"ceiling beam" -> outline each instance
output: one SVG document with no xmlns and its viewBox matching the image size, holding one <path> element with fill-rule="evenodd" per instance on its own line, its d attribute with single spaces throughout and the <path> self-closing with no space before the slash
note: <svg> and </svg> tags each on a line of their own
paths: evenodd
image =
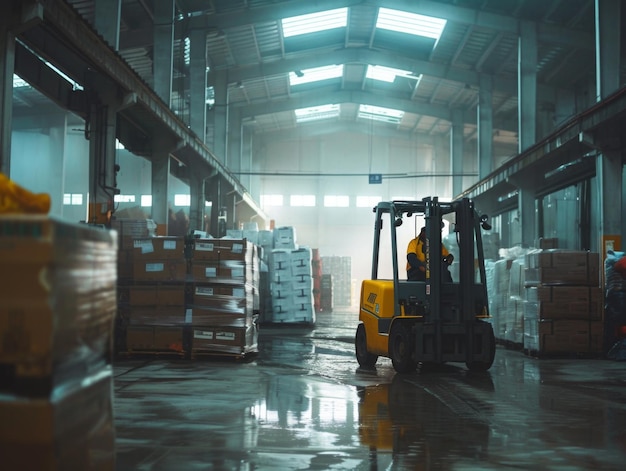
<svg viewBox="0 0 626 471">
<path fill-rule="evenodd" d="M 325 86 L 315 88 L 305 92 L 293 93 L 288 100 L 280 100 L 249 105 L 245 104 L 241 108 L 242 118 L 250 117 L 316 106 L 331 103 L 353 103 L 366 104 L 388 108 L 397 109 L 416 114 L 425 114 L 450 121 L 451 117 L 450 109 L 437 105 L 419 103 L 394 94 L 381 92 L 373 93 L 360 90 L 338 90 L 336 86 Z M 238 105 L 230 105 L 236 107 Z"/>
<path fill-rule="evenodd" d="M 351 63 L 372 64 L 412 71 L 417 75 L 421 74 L 478 87 L 479 83 L 479 73 L 475 71 L 452 67 L 442 64 L 400 55 L 386 51 L 378 51 L 362 48 L 349 48 L 336 51 L 320 53 L 301 54 L 296 58 L 227 69 L 228 82 L 233 83 L 284 74 L 292 71 L 318 67 L 334 64 L 347 64 Z M 517 80 L 511 80 L 493 76 L 494 90 L 511 95 L 517 95 Z M 556 88 L 538 83 L 537 87 L 538 99 L 544 101 L 554 100 Z M 213 83 L 215 75 L 209 72 L 209 84 Z M 216 70 L 215 74 L 223 71 Z"/>
<path fill-rule="evenodd" d="M 282 1 L 278 9 L 275 4 L 269 4 L 259 7 L 250 7 L 225 13 L 193 16 L 184 20 L 187 24 L 187 29 L 202 28 L 220 30 L 269 21 L 277 21 L 283 18 L 344 7 L 361 6 L 383 7 L 438 17 L 454 22 L 488 28 L 517 35 L 519 31 L 519 20 L 512 16 L 498 14 L 430 0 L 317 0 L 313 2 L 303 2 L 299 0 Z M 537 23 L 537 37 L 540 42 L 547 42 L 585 49 L 593 49 L 595 44 L 593 34 L 572 30 L 566 27 Z"/>
<path fill-rule="evenodd" d="M 427 135 L 423 133 L 415 133 L 408 136 L 406 131 L 402 131 L 382 123 L 372 129 L 371 121 L 366 120 L 354 122 L 340 120 L 332 121 L 330 126 L 328 120 L 303 124 L 293 128 L 276 130 L 271 131 L 265 130 L 260 131 L 257 138 L 262 141 L 297 140 L 302 138 L 333 134 L 338 132 L 347 133 L 354 133 L 368 135 L 373 133 L 377 136 L 382 137 L 395 138 L 404 140 L 411 139 L 418 141 L 422 144 L 434 145 L 433 136 Z"/>
<path fill-rule="evenodd" d="M 423 115 L 451 121 L 451 113 L 450 108 L 438 105 L 421 103 L 407 99 L 405 96 L 378 91 L 374 93 L 361 90 L 341 90 L 334 86 L 330 85 L 323 87 L 317 87 L 308 91 L 295 93 L 287 99 L 281 100 L 274 100 L 249 104 L 244 103 L 230 105 L 237 108 L 241 108 L 241 119 L 253 117 L 334 103 L 338 104 L 349 103 L 365 104 L 401 110 L 421 116 Z M 517 120 L 505 119 L 494 123 L 498 129 L 517 132 Z M 464 111 L 464 123 L 476 125 L 476 112 L 474 108 L 469 108 Z"/>
</svg>

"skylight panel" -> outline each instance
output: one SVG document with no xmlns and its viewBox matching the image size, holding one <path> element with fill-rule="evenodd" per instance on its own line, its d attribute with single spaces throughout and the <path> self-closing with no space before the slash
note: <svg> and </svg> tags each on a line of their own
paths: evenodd
<svg viewBox="0 0 626 471">
<path fill-rule="evenodd" d="M 360 105 L 359 109 L 358 118 L 369 119 L 377 121 L 381 121 L 391 123 L 399 123 L 404 115 L 403 111 L 369 105 Z"/>
<path fill-rule="evenodd" d="M 16 88 L 21 88 L 30 87 L 29 83 L 27 82 L 17 75 L 13 74 L 13 87 Z"/>
<path fill-rule="evenodd" d="M 343 65 L 330 65 L 332 66 L 327 66 L 302 70 L 297 72 L 290 72 L 289 77 L 290 85 L 296 85 L 313 82 L 334 78 L 343 77 Z"/>
<path fill-rule="evenodd" d="M 299 109 L 295 110 L 296 122 L 299 123 L 317 120 L 333 118 L 339 116 L 340 108 L 338 104 L 328 104 L 314 107 Z"/>
<path fill-rule="evenodd" d="M 447 21 L 443 19 L 423 15 L 384 8 L 379 8 L 378 17 L 376 27 L 379 28 L 404 33 L 431 38 L 438 40 L 445 26 Z"/>
<path fill-rule="evenodd" d="M 388 82 L 393 82 L 396 76 L 411 78 L 416 80 L 420 80 L 421 74 L 417 77 L 410 71 L 405 70 L 373 65 L 368 65 L 366 74 L 366 78 Z"/>
<path fill-rule="evenodd" d="M 286 18 L 281 20 L 284 38 L 331 29 L 343 27 L 347 26 L 347 7 L 325 11 Z"/>
</svg>

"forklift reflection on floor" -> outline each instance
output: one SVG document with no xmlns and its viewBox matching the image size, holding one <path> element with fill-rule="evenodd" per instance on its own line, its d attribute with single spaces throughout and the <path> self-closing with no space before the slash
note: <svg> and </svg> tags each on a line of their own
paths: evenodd
<svg viewBox="0 0 626 471">
<path fill-rule="evenodd" d="M 422 388 L 410 382 L 402 380 L 403 376 L 396 374 L 391 384 L 380 384 L 359 388 L 359 436 L 361 444 L 369 447 L 369 469 L 406 469 L 417 470 L 446 469 L 442 462 L 446 462 L 452 466 L 456 462 L 481 460 L 485 458 L 489 439 L 489 428 L 487 423 L 476 418 L 456 415 L 449 406 Z"/>
</svg>

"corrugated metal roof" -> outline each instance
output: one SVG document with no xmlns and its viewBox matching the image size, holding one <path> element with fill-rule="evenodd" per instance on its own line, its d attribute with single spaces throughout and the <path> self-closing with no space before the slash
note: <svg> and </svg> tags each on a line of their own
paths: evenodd
<svg viewBox="0 0 626 471">
<path fill-rule="evenodd" d="M 182 119 L 188 119 L 188 50 L 184 40 L 194 28 L 206 28 L 206 48 L 210 85 L 213 73 L 226 73 L 229 104 L 240 108 L 248 126 L 260 133 L 296 127 L 293 110 L 327 98 L 329 104 L 341 99 L 341 120 L 356 120 L 355 101 L 392 101 L 391 107 L 404 106 L 406 113 L 401 123 L 388 125 L 406 133 L 446 134 L 451 127 L 445 111 L 460 107 L 469 118 L 476 115 L 480 74 L 487 74 L 494 80 L 493 101 L 494 128 L 510 141 L 517 105 L 516 87 L 519 26 L 523 20 L 535 26 L 537 33 L 537 86 L 550 92 L 556 89 L 575 90 L 583 79 L 593 80 L 595 75 L 593 43 L 585 45 L 583 40 L 593 38 L 593 0 L 436 0 L 417 2 L 372 0 L 367 2 L 344 0 L 307 2 L 292 0 L 175 0 L 176 11 L 172 107 Z M 153 83 L 153 50 L 150 38 L 154 25 L 153 8 L 155 0 L 123 0 L 119 53 L 148 84 Z M 412 12 L 437 16 L 449 20 L 435 48 L 426 41 L 405 35 L 374 29 L 379 6 L 391 8 L 412 8 Z M 284 40 L 279 19 L 287 16 L 342 6 L 348 6 L 348 26 L 340 32 L 335 30 Z M 346 63 L 343 78 L 324 85 L 301 86 L 296 91 L 289 85 L 288 72 L 325 64 Z M 387 66 L 424 73 L 420 81 L 398 77 L 391 85 L 364 78 L 367 65 L 382 61 Z M 95 0 L 67 0 L 88 21 L 93 24 Z M 24 95 L 14 102 L 18 109 L 26 101 Z"/>
</svg>

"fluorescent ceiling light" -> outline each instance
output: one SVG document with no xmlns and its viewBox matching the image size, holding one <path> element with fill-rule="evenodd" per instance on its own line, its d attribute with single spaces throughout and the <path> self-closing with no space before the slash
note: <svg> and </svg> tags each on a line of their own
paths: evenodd
<svg viewBox="0 0 626 471">
<path fill-rule="evenodd" d="M 359 109 L 358 118 L 369 119 L 373 120 L 386 122 L 391 123 L 399 123 L 404 115 L 403 111 L 392 109 L 368 105 L 360 105 Z"/>
<path fill-rule="evenodd" d="M 368 65 L 366 74 L 366 78 L 388 82 L 393 82 L 396 76 L 406 77 L 411 79 L 420 80 L 422 75 L 416 76 L 410 71 L 405 70 L 373 65 Z"/>
<path fill-rule="evenodd" d="M 339 116 L 340 108 L 338 104 L 328 104 L 319 106 L 295 110 L 296 120 L 299 123 L 317 120 L 333 118 Z"/>
<path fill-rule="evenodd" d="M 446 20 L 438 18 L 396 10 L 384 8 L 379 8 L 378 16 L 376 26 L 378 28 L 425 37 L 432 38 L 438 40 L 446 24 Z"/>
<path fill-rule="evenodd" d="M 347 8 L 338 8 L 340 9 L 329 10 L 282 19 L 283 38 L 331 29 L 343 27 L 347 26 Z"/>
<path fill-rule="evenodd" d="M 302 70 L 303 71 L 294 72 L 290 72 L 289 77 L 290 85 L 297 85 L 312 82 L 341 77 L 343 76 L 343 65 L 333 65 L 331 66 L 327 66 Z"/>
</svg>

